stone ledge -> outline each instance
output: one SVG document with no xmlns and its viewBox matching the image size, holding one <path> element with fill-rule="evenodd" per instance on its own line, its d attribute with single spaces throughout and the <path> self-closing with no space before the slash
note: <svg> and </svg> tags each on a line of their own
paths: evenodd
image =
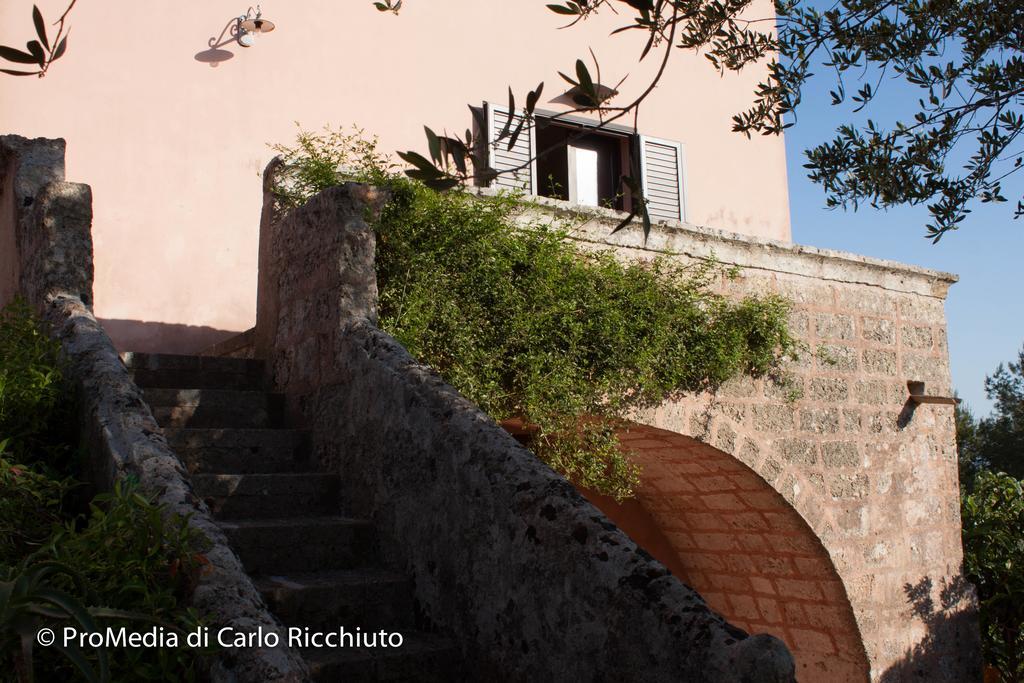
<svg viewBox="0 0 1024 683">
<path fill-rule="evenodd" d="M 255 327 L 253 327 L 212 345 L 204 349 L 199 355 L 203 356 L 246 358 L 254 358 L 254 351 Z"/>
<path fill-rule="evenodd" d="M 733 232 L 676 221 L 660 221 L 653 224 L 649 238 L 645 244 L 641 225 L 633 224 L 613 235 L 612 230 L 627 216 L 623 212 L 597 207 L 589 207 L 543 197 L 531 197 L 528 202 L 540 212 L 548 212 L 560 216 L 586 219 L 580 227 L 570 233 L 571 238 L 587 243 L 654 253 L 675 254 L 702 260 L 714 259 L 724 264 L 843 283 L 876 286 L 892 291 L 944 298 L 949 287 L 959 279 L 957 275 L 912 265 L 845 252 L 743 235 Z M 471 192 L 483 196 L 496 196 L 497 192 L 489 188 L 473 188 Z"/>
</svg>

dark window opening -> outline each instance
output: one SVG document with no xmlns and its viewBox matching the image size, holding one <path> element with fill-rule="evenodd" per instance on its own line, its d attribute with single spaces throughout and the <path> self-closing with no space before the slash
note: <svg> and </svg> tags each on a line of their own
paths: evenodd
<svg viewBox="0 0 1024 683">
<path fill-rule="evenodd" d="M 581 204 L 623 210 L 628 209 L 622 193 L 620 178 L 628 171 L 631 140 L 630 136 L 600 132 L 587 134 L 582 126 L 555 122 L 537 116 L 536 137 L 536 151 L 537 193 L 542 196 L 571 201 Z"/>
</svg>

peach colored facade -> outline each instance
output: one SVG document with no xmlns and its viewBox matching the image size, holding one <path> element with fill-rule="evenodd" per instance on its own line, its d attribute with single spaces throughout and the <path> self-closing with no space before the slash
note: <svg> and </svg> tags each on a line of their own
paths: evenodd
<svg viewBox="0 0 1024 683">
<path fill-rule="evenodd" d="M 234 42 L 221 46 L 231 57 L 215 65 L 205 60 L 210 41 L 247 5 L 219 0 L 191 3 L 80 0 L 72 15 L 68 53 L 45 78 L 0 78 L 0 132 L 67 138 L 67 177 L 90 182 L 95 195 L 96 311 L 121 347 L 160 349 L 163 338 L 196 348 L 254 324 L 261 172 L 273 153 L 267 144 L 294 140 L 296 120 L 305 128 L 356 124 L 381 137 L 383 150 L 423 149 L 422 125 L 461 131 L 471 123 L 467 105 L 505 101 L 507 85 L 522 95 L 544 79 L 548 101 L 563 93 L 556 70 L 570 71 L 574 60 L 593 46 L 609 83 L 628 73 L 621 98 L 636 94 L 655 64 L 635 65 L 639 47 L 633 38 L 606 35 L 625 18 L 610 16 L 569 31 L 557 31 L 561 21 L 539 2 L 488 0 L 408 0 L 400 17 L 377 12 L 368 0 L 265 2 L 263 12 L 278 28 L 247 49 Z M 748 140 L 730 131 L 730 116 L 748 106 L 758 73 L 721 77 L 700 57 L 678 52 L 664 80 L 640 113 L 640 133 L 683 143 L 687 222 L 783 241 L 790 238 L 784 148 L 782 137 Z M 31 36 L 30 1 L 0 5 L 0 43 L 20 45 Z M 38 0 L 45 17 L 55 18 L 67 4 L 61 0 Z M 770 14 L 770 3 L 758 0 L 754 13 Z M 538 107 L 559 111 L 559 104 L 543 101 Z"/>
</svg>

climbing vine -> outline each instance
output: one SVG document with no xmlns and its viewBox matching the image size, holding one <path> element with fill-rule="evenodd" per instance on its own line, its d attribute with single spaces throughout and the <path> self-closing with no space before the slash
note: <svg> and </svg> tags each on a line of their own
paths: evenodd
<svg viewBox="0 0 1024 683">
<path fill-rule="evenodd" d="M 629 413 L 681 393 L 712 389 L 734 376 L 777 373 L 785 356 L 795 353 L 798 345 L 787 328 L 789 304 L 775 295 L 749 296 L 736 302 L 716 292 L 716 285 L 732 274 L 714 263 L 685 267 L 664 258 L 645 263 L 622 263 L 609 251 L 583 251 L 575 245 L 557 219 L 527 219 L 524 198 L 505 194 L 489 199 L 458 190 L 439 193 L 401 175 L 358 130 L 351 134 L 328 130 L 322 133 L 300 132 L 295 146 L 277 146 L 287 165 L 277 190 L 284 206 L 297 206 L 321 189 L 349 178 L 387 186 L 392 198 L 376 222 L 380 326 L 495 419 L 519 418 L 538 429 L 530 445 L 539 457 L 578 484 L 620 498 L 632 495 L 639 472 L 620 448 L 614 429 Z"/>
</svg>

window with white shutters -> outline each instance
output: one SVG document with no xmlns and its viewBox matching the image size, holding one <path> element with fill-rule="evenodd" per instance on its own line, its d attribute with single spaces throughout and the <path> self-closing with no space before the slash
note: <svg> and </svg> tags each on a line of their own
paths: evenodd
<svg viewBox="0 0 1024 683">
<path fill-rule="evenodd" d="M 683 220 L 685 215 L 683 187 L 683 158 L 681 145 L 676 142 L 640 136 L 640 151 L 643 193 L 648 203 L 649 216 L 654 220 L 660 219 Z"/>
<path fill-rule="evenodd" d="M 631 211 L 631 200 L 621 195 L 620 176 L 629 174 L 639 156 L 640 185 L 652 220 L 685 220 L 684 160 L 682 146 L 678 142 L 633 134 L 633 130 L 612 124 L 603 129 L 597 122 L 546 112 L 536 112 L 534 125 L 524 126 L 513 145 L 509 147 L 510 135 L 498 141 L 503 130 L 515 131 L 524 117 L 523 111 L 488 102 L 485 106 L 486 122 L 487 162 L 499 174 L 491 183 L 492 187 L 569 200 L 580 204 L 604 206 L 624 211 Z M 538 147 L 547 151 L 543 159 L 536 159 Z"/>
<path fill-rule="evenodd" d="M 532 126 L 525 125 L 510 150 L 509 145 L 511 134 L 523 119 L 523 111 L 509 112 L 508 108 L 493 104 L 487 102 L 486 106 L 488 122 L 488 160 L 490 167 L 498 171 L 515 171 L 499 174 L 492 185 L 500 189 L 520 190 L 530 194 L 536 194 L 535 134 Z M 505 128 L 510 116 L 513 118 L 509 127 L 510 135 L 499 141 L 497 137 Z"/>
</svg>

